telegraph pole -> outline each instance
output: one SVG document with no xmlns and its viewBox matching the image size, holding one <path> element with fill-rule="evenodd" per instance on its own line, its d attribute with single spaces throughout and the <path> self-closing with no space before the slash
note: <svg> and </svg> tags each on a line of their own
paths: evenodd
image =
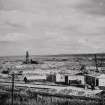
<svg viewBox="0 0 105 105">
<path fill-rule="evenodd" d="M 11 105 L 14 105 L 14 73 L 12 73 L 12 95 L 11 93 L 12 98 L 11 101 Z"/>
<path fill-rule="evenodd" d="M 95 55 L 95 60 L 96 72 L 98 72 L 98 68 L 97 59 L 97 55 L 95 53 L 94 57 Z"/>
</svg>

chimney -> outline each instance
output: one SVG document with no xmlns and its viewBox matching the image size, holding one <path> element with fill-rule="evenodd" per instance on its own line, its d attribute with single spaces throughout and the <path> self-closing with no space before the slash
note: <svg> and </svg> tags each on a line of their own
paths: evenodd
<svg viewBox="0 0 105 105">
<path fill-rule="evenodd" d="M 26 64 L 30 63 L 29 62 L 29 53 L 30 52 L 26 51 Z"/>
</svg>

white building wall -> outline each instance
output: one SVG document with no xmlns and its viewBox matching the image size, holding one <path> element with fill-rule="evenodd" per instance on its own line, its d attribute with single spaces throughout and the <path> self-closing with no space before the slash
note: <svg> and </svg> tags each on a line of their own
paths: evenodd
<svg viewBox="0 0 105 105">
<path fill-rule="evenodd" d="M 65 80 L 65 76 L 60 74 L 56 74 L 56 82 L 64 82 Z"/>
<path fill-rule="evenodd" d="M 103 78 L 101 79 L 100 77 L 99 82 L 99 86 L 105 86 L 105 79 Z"/>
<path fill-rule="evenodd" d="M 46 76 L 38 75 L 40 76 L 37 75 L 35 76 L 27 76 L 25 77 L 29 80 L 41 80 L 45 79 L 46 81 Z"/>
</svg>

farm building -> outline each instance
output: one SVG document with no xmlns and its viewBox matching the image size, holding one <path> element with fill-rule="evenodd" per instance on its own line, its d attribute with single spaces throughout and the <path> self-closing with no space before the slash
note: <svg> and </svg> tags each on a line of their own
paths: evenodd
<svg viewBox="0 0 105 105">
<path fill-rule="evenodd" d="M 57 73 L 56 76 L 56 82 L 61 83 L 65 82 L 65 76 L 62 74 Z"/>
<path fill-rule="evenodd" d="M 65 75 L 65 83 L 66 85 L 70 85 L 75 84 L 75 85 L 78 84 L 84 85 L 85 83 L 85 79 L 84 75 Z"/>
<path fill-rule="evenodd" d="M 59 83 L 69 85 L 76 84 L 74 85 L 78 84 L 77 85 L 79 84 L 84 85 L 85 83 L 85 79 L 84 75 L 69 75 L 71 74 L 67 75 L 58 73 L 54 74 L 51 74 L 47 75 L 47 80 L 46 78 L 47 81 Z"/>
<path fill-rule="evenodd" d="M 61 74 L 57 73 L 52 73 L 54 74 L 49 74 L 47 75 L 47 79 L 46 80 L 50 82 L 63 83 L 65 82 L 65 76 Z"/>
<path fill-rule="evenodd" d="M 48 76 L 47 74 L 46 80 L 50 82 L 56 82 L 56 75 L 54 74 L 49 74 Z"/>
<path fill-rule="evenodd" d="M 33 75 L 29 76 L 31 75 L 28 75 L 24 76 L 24 80 L 25 82 L 29 81 L 27 82 L 31 81 L 35 81 L 37 80 L 41 81 L 46 80 L 46 76 L 44 75 Z"/>
<path fill-rule="evenodd" d="M 85 78 L 86 84 L 87 84 L 94 87 L 105 87 L 105 74 L 104 74 L 96 73 L 98 74 L 93 74 L 89 75 L 89 74 L 85 76 Z"/>
</svg>

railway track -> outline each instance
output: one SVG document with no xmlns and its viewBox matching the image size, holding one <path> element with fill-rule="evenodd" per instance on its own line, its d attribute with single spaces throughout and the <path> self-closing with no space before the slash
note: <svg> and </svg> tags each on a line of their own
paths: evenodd
<svg viewBox="0 0 105 105">
<path fill-rule="evenodd" d="M 22 85 L 23 83 L 23 87 L 25 84 L 25 86 L 32 85 L 37 85 L 50 86 L 60 86 L 67 87 L 63 85 L 60 85 L 52 83 L 46 82 L 47 83 L 35 81 L 36 82 L 29 82 L 25 83 L 25 82 L 21 80 L 22 81 L 18 80 L 19 81 L 15 80 L 14 83 L 15 85 L 18 84 Z M 1 86 L 3 84 L 9 84 L 7 85 L 12 84 L 12 81 L 9 79 L 1 79 L 0 77 L 0 82 Z"/>
<path fill-rule="evenodd" d="M 58 97 L 63 97 L 72 99 L 72 98 L 76 99 L 74 98 L 78 99 L 89 100 L 98 100 L 96 99 L 100 100 L 100 98 L 95 98 L 83 96 L 69 95 L 63 94 L 53 93 L 49 93 L 44 90 L 48 89 L 54 89 L 58 90 L 68 88 L 72 89 L 75 87 L 70 86 L 72 87 L 59 86 L 55 85 L 55 87 L 53 84 L 53 86 L 49 84 L 50 85 L 45 85 L 37 83 L 36 84 L 34 83 L 35 84 L 20 82 L 22 81 L 15 81 L 14 83 L 16 84 L 14 85 L 15 87 L 25 89 L 23 88 L 28 89 L 33 89 L 35 90 L 31 92 L 33 93 L 34 91 L 34 93 L 44 95 Z M 6 81 L 0 80 L 0 87 L 6 87 L 4 86 L 9 87 L 7 86 L 11 87 L 12 82 L 10 81 Z M 40 91 L 41 88 L 42 90 L 43 88 L 43 91 Z M 36 91 L 38 88 L 39 91 Z"/>
<path fill-rule="evenodd" d="M 65 95 L 66 97 L 68 93 L 68 95 L 69 96 L 73 95 L 76 96 L 91 97 L 93 93 L 93 95 L 94 95 L 102 91 L 100 90 L 97 92 L 95 89 L 94 91 L 90 90 L 85 90 L 85 89 L 72 86 L 68 86 L 58 85 L 54 84 L 56 85 L 52 84 L 54 85 L 50 84 L 46 84 L 39 82 L 30 82 L 26 83 L 23 81 L 14 81 L 14 84 L 15 88 L 26 89 L 33 90 L 33 92 L 44 93 L 49 94 L 50 92 L 51 96 L 53 93 L 53 95 L 55 94 L 59 95 L 60 93 L 63 97 Z M 8 80 L 6 80 L 0 79 L 0 86 L 1 88 L 6 87 L 7 87 L 7 91 L 9 86 L 10 89 L 12 85 L 12 81 Z M 83 93 L 83 95 L 79 95 L 79 93 Z M 53 91 L 54 89 L 54 93 Z M 67 92 L 71 92 L 69 93 Z M 49 91 L 46 91 L 47 90 Z"/>
<path fill-rule="evenodd" d="M 65 98 L 63 97 L 70 99 L 77 99 L 86 100 L 90 100 L 101 101 L 101 99 L 99 98 L 86 97 L 82 96 L 68 95 L 64 94 L 52 93 L 45 92 L 41 91 L 32 91 L 32 93 L 35 92 L 33 93 L 38 94 L 44 96 L 49 96 L 54 97 Z M 26 85 L 28 84 L 22 85 L 24 84 L 15 84 L 16 87 L 26 88 L 30 88 L 41 89 L 50 89 L 47 87 L 48 88 L 44 87 L 39 87 L 37 84 L 37 87 L 28 86 L 31 84 Z M 0 85 L 5 86 L 11 86 L 11 82 L 7 82 L 3 83 L 4 82 L 0 83 Z M 19 94 L 20 93 L 16 91 L 13 93 L 15 93 Z M 7 92 L 3 92 L 9 94 L 11 93 L 9 92 L 10 93 Z M 2 93 L 1 91 L 0 93 Z M 24 94 L 23 93 L 23 95 L 24 95 Z"/>
<path fill-rule="evenodd" d="M 25 83 L 26 82 L 18 81 L 14 81 L 14 86 L 16 87 L 20 87 L 33 88 L 38 88 L 47 89 L 51 89 L 52 88 L 53 90 L 53 87 L 58 87 L 59 86 L 60 88 L 60 85 L 55 85 L 57 84 L 53 85 L 55 84 L 51 85 L 53 84 L 46 84 L 38 82 L 31 82 L 33 83 L 29 82 Z M 11 86 L 12 82 L 10 81 L 8 81 L 0 80 L 0 86 Z M 65 86 L 64 85 L 64 87 L 65 87 Z"/>
</svg>

